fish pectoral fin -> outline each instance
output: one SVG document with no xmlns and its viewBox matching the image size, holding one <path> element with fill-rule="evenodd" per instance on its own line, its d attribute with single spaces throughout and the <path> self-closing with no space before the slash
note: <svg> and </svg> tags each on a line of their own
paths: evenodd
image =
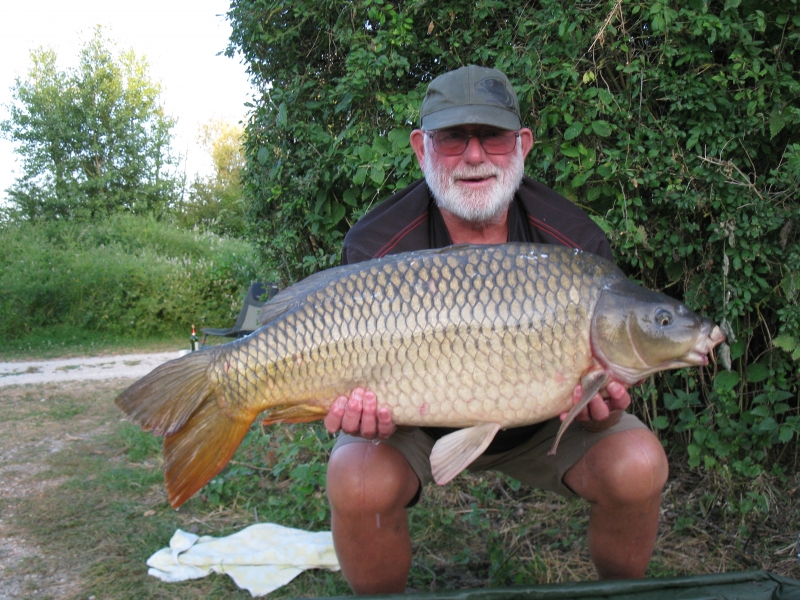
<svg viewBox="0 0 800 600">
<path fill-rule="evenodd" d="M 314 421 L 324 418 L 328 412 L 328 408 L 306 404 L 299 405 L 278 407 L 270 409 L 262 421 L 262 425 L 266 426 L 278 423 L 300 423 Z"/>
<path fill-rule="evenodd" d="M 581 379 L 582 395 L 578 403 L 573 406 L 566 417 L 562 422 L 553 445 L 547 455 L 555 455 L 558 445 L 563 434 L 576 417 L 588 404 L 592 397 L 602 389 L 609 382 L 609 376 L 606 371 L 598 369 L 591 371 Z"/>
<path fill-rule="evenodd" d="M 502 427 L 496 423 L 485 423 L 478 425 L 458 430 L 439 439 L 433 447 L 430 458 L 433 477 L 437 484 L 443 485 L 449 482 L 477 458 L 488 446 Z"/>
</svg>

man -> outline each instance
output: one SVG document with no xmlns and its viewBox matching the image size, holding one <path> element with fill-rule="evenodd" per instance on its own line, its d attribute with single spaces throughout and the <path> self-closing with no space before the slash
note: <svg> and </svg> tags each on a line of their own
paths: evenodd
<svg viewBox="0 0 800 600">
<path fill-rule="evenodd" d="M 398 252 L 464 243 L 485 244 L 524 241 L 569 245 L 611 258 L 611 249 L 603 233 L 582 211 L 553 191 L 523 175 L 524 161 L 533 144 L 532 130 L 522 127 L 517 96 L 504 74 L 494 69 L 470 66 L 444 74 L 430 84 L 421 109 L 421 128 L 412 132 L 410 140 L 425 177 L 382 203 L 361 219 L 344 238 L 343 262 L 350 263 Z M 569 496 L 579 495 L 591 503 L 588 544 L 599 578 L 643 578 L 655 543 L 661 494 L 669 470 L 660 442 L 638 419 L 624 412 L 631 400 L 623 385 L 613 381 L 607 388 L 608 399 L 597 395 L 575 424 L 568 428 L 555 457 L 547 456 L 560 420 L 499 432 L 493 443 L 468 469 L 502 471 L 526 484 Z M 417 501 L 424 485 L 432 481 L 429 458 L 432 445 L 449 430 L 430 428 L 394 428 L 388 409 L 379 409 L 380 399 L 368 390 L 358 389 L 336 400 L 324 422 L 329 431 L 340 434 L 329 462 L 327 483 L 335 547 L 345 577 L 356 594 L 403 592 L 410 569 L 411 547 L 406 510 Z"/>
</svg>

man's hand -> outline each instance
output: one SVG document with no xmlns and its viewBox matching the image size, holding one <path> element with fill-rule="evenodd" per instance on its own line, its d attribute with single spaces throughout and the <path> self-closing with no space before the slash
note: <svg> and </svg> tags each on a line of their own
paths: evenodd
<svg viewBox="0 0 800 600">
<path fill-rule="evenodd" d="M 351 393 L 350 397 L 340 396 L 333 402 L 324 421 L 325 427 L 330 433 L 335 434 L 340 430 L 348 434 L 362 437 L 368 439 L 386 439 L 396 430 L 392 421 L 390 409 L 384 407 L 378 408 L 375 393 L 356 387 Z"/>
<path fill-rule="evenodd" d="M 611 381 L 604 390 L 605 395 L 597 394 L 590 400 L 588 404 L 576 417 L 575 421 L 580 421 L 582 426 L 589 431 L 596 432 L 605 430 L 618 422 L 624 410 L 630 405 L 631 399 L 626 387 L 617 381 Z M 578 404 L 582 395 L 582 387 L 578 384 L 573 393 L 573 404 Z M 561 417 L 562 421 L 566 417 L 567 413 L 563 413 Z"/>
</svg>

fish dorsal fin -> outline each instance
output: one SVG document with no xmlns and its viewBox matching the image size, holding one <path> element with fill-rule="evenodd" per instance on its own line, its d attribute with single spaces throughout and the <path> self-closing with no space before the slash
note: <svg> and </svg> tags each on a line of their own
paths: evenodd
<svg viewBox="0 0 800 600">
<path fill-rule="evenodd" d="M 274 320 L 290 310 L 310 293 L 326 286 L 332 281 L 345 278 L 354 273 L 368 271 L 377 264 L 384 264 L 388 262 L 410 261 L 417 257 L 423 257 L 429 255 L 444 254 L 467 250 L 472 247 L 485 248 L 479 245 L 459 244 L 461 245 L 403 253 L 403 255 L 393 255 L 331 268 L 315 273 L 288 287 L 279 293 L 262 307 L 258 317 L 258 325 L 262 326 Z"/>
<path fill-rule="evenodd" d="M 475 426 L 458 430 L 439 439 L 434 446 L 430 458 L 433 477 L 437 484 L 444 485 L 455 477 L 477 458 L 481 455 L 491 442 L 501 427 L 498 423 L 485 423 Z"/>
<path fill-rule="evenodd" d="M 352 272 L 356 272 L 364 268 L 365 263 L 355 263 L 355 264 L 336 267 L 315 273 L 283 290 L 261 308 L 258 318 L 258 324 L 262 326 L 274 320 L 290 310 L 310 293 L 324 287 L 332 280 L 347 276 Z"/>
</svg>

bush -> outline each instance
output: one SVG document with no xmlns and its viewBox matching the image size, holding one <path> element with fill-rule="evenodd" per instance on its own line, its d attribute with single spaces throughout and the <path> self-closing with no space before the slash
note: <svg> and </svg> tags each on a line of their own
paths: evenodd
<svg viewBox="0 0 800 600">
<path fill-rule="evenodd" d="M 727 331 L 732 370 L 679 371 L 660 375 L 638 392 L 638 409 L 677 449 L 686 448 L 692 465 L 704 464 L 741 477 L 752 477 L 780 461 L 798 460 L 790 445 L 800 433 L 797 361 L 800 357 L 800 241 L 798 237 L 800 178 L 800 12 L 797 1 L 710 0 L 573 2 L 550 0 L 532 3 L 513 0 L 409 2 L 362 0 L 350 4 L 298 1 L 290 7 L 276 0 L 233 0 L 229 17 L 234 28 L 230 53 L 241 52 L 266 94 L 253 107 L 247 127 L 245 185 L 251 204 L 251 220 L 264 257 L 288 281 L 336 263 L 343 233 L 370 207 L 420 175 L 407 140 L 428 82 L 440 73 L 469 63 L 496 67 L 506 72 L 518 91 L 525 121 L 534 130 L 536 142 L 526 164 L 527 173 L 565 194 L 591 214 L 609 235 L 619 264 L 646 287 L 666 292 L 720 323 Z"/>
<path fill-rule="evenodd" d="M 34 330 L 56 326 L 67 326 L 135 337 L 187 330 L 190 324 L 220 326 L 233 323 L 241 307 L 244 290 L 263 275 L 253 248 L 247 243 L 173 228 L 150 218 L 120 214 L 95 223 L 62 222 L 58 221 L 12 224 L 0 228 L 0 245 L 5 249 L 0 259 L 0 334 L 9 339 L 19 338 Z"/>
</svg>

